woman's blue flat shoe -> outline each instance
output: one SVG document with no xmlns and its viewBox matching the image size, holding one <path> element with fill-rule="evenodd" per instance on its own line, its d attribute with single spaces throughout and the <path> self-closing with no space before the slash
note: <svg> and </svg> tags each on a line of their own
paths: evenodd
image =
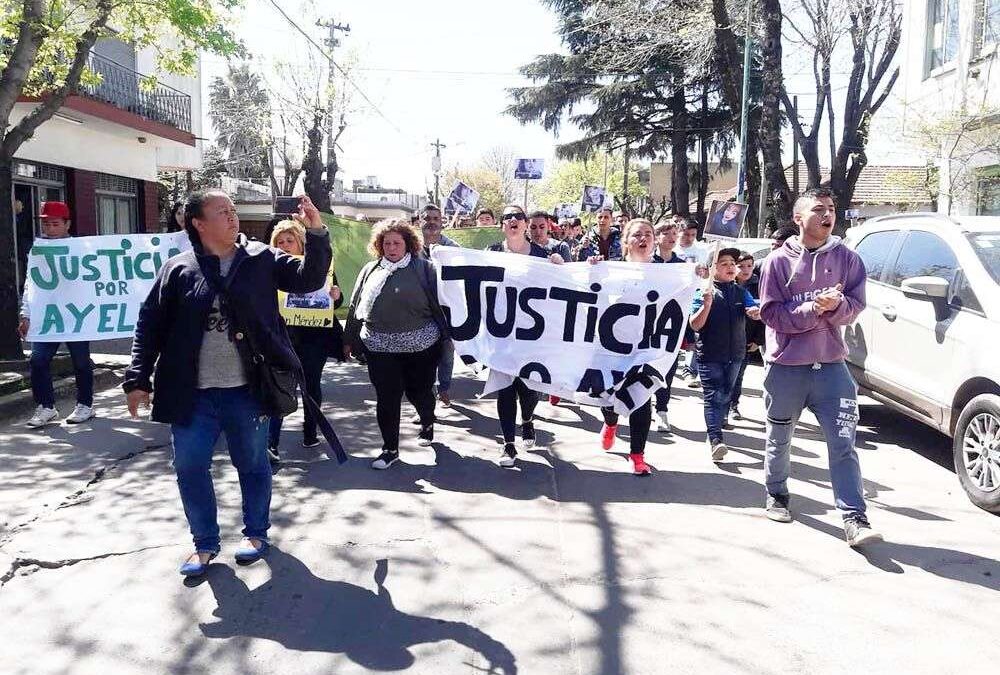
<svg viewBox="0 0 1000 675">
<path fill-rule="evenodd" d="M 245 538 L 241 543 L 240 547 L 235 551 L 235 559 L 237 563 L 244 564 L 248 564 L 256 561 L 261 558 L 269 547 L 269 542 L 262 540 L 257 540 L 261 543 L 259 547 L 255 547 L 252 543 L 249 538 Z"/>
<path fill-rule="evenodd" d="M 179 571 L 182 576 L 199 576 L 205 573 L 211 561 L 218 556 L 218 551 L 211 553 L 209 559 L 204 563 L 200 562 L 200 558 L 193 561 L 189 560 L 183 564 Z"/>
</svg>

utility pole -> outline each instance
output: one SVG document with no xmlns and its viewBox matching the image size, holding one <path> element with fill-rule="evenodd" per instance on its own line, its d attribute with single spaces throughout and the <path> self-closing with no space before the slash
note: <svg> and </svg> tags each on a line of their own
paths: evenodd
<svg viewBox="0 0 1000 675">
<path fill-rule="evenodd" d="M 327 193 L 333 191 L 337 166 L 335 145 L 337 136 L 334 129 L 335 125 L 333 105 L 334 98 L 335 72 L 334 50 L 341 44 L 336 34 L 339 30 L 345 34 L 350 33 L 350 25 L 338 23 L 332 19 L 324 21 L 319 19 L 315 25 L 328 29 L 329 34 L 324 43 L 327 49 L 328 65 L 328 76 L 327 80 L 328 98 L 326 126 L 327 142 Z"/>
<path fill-rule="evenodd" d="M 748 127 L 749 103 L 750 56 L 752 46 L 751 29 L 752 10 L 753 2 L 747 2 L 746 13 L 746 24 L 745 37 L 741 109 L 740 148 L 737 193 L 737 202 L 744 203 L 745 187 L 746 180 L 747 150 L 749 131 Z"/>
<path fill-rule="evenodd" d="M 793 180 L 792 191 L 796 199 L 799 194 L 799 174 L 798 170 L 799 156 L 799 143 L 798 138 L 793 132 Z M 794 94 L 792 104 L 792 114 L 796 122 L 798 119 L 798 107 L 797 102 L 798 96 Z"/>
<path fill-rule="evenodd" d="M 432 160 L 432 169 L 434 173 L 434 201 L 436 205 L 441 206 L 440 202 L 439 183 L 441 168 L 441 149 L 447 147 L 446 145 L 441 143 L 439 137 L 431 146 L 435 148 L 435 155 Z"/>
</svg>

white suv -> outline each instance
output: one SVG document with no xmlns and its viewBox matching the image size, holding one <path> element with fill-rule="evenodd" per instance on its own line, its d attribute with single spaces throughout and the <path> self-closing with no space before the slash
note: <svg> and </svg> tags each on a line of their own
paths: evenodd
<svg viewBox="0 0 1000 675">
<path fill-rule="evenodd" d="M 952 437 L 955 467 L 962 485 L 972 501 L 981 508 L 1000 513 L 1000 217 L 951 217 L 926 212 L 877 217 L 849 231 L 846 243 L 863 258 L 867 271 L 867 308 L 844 333 L 849 347 L 848 363 L 862 390 L 880 401 Z"/>
</svg>

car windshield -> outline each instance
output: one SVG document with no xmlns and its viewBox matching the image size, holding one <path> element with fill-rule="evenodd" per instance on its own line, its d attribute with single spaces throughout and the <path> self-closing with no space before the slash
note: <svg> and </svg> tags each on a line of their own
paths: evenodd
<svg viewBox="0 0 1000 675">
<path fill-rule="evenodd" d="M 1000 232 L 976 232 L 968 235 L 973 248 L 985 267 L 996 283 L 1000 284 Z"/>
</svg>

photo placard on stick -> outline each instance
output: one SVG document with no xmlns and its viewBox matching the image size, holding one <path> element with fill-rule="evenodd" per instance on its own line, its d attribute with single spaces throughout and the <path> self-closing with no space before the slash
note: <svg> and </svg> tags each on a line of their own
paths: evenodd
<svg viewBox="0 0 1000 675">
<path fill-rule="evenodd" d="M 523 158 L 517 160 L 517 165 L 515 169 L 515 179 L 536 180 L 543 178 L 544 159 L 535 159 Z"/>
<path fill-rule="evenodd" d="M 715 239 L 734 241 L 739 238 L 747 213 L 748 205 L 736 202 L 713 200 L 706 222 L 704 230 L 704 239 L 709 240 Z"/>
<path fill-rule="evenodd" d="M 579 214 L 579 209 L 576 204 L 562 203 L 556 206 L 554 210 L 554 214 L 558 220 L 573 218 L 577 217 Z"/>
<path fill-rule="evenodd" d="M 581 211 L 594 213 L 599 211 L 606 203 L 607 191 L 603 186 L 594 186 L 588 185 L 583 188 L 581 204 Z"/>
<path fill-rule="evenodd" d="M 444 209 L 446 214 L 473 214 L 480 199 L 480 193 L 470 186 L 461 181 L 457 181 L 447 200 Z"/>
</svg>

